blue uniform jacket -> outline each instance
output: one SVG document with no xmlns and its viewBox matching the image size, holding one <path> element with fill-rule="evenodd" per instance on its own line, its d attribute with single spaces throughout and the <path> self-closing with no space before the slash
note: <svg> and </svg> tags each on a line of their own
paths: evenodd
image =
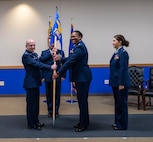
<svg viewBox="0 0 153 142">
<path fill-rule="evenodd" d="M 124 85 L 126 87 L 130 87 L 130 79 L 128 69 L 129 56 L 126 50 L 123 47 L 119 49 L 117 53 L 114 53 L 114 54 L 111 59 L 110 62 L 110 75 L 109 82 L 110 86 L 114 87 L 118 87 L 120 85 Z"/>
<path fill-rule="evenodd" d="M 49 56 L 45 56 L 47 57 L 41 58 L 39 60 L 37 53 L 32 52 L 34 53 L 32 53 L 26 50 L 23 55 L 22 58 L 22 62 L 24 66 L 26 72 L 23 85 L 23 88 L 35 88 L 41 86 L 41 80 L 40 69 L 44 69 L 51 70 L 51 66 L 49 65 L 44 64 L 39 61 L 42 61 L 49 60 L 47 59 L 51 57 Z"/>
<path fill-rule="evenodd" d="M 51 82 L 53 73 L 53 70 L 42 70 L 42 78 L 45 78 L 45 82 Z M 47 56 L 51 55 L 51 54 L 50 49 L 49 49 L 42 51 L 41 56 L 42 58 Z M 53 57 L 51 56 L 51 58 L 47 59 L 49 60 L 44 61 L 44 63 L 49 65 L 53 65 L 54 63 Z M 60 54 L 61 57 L 64 57 L 65 56 L 63 51 L 62 50 L 58 50 L 56 54 Z M 59 69 L 62 65 L 63 64 L 59 61 L 56 61 L 57 69 Z M 65 78 L 66 77 L 66 73 L 63 73 L 61 77 Z M 59 77 L 55 80 L 57 81 L 61 81 L 61 78 Z"/>
<path fill-rule="evenodd" d="M 60 69 L 58 70 L 59 74 L 61 74 L 65 72 L 66 70 L 70 68 L 70 81 L 73 82 L 87 82 L 92 80 L 92 74 L 90 69 L 88 65 L 88 54 L 87 49 L 85 45 L 81 40 L 79 43 L 75 45 L 73 49 L 73 53 L 67 58 L 62 58 L 63 61 L 66 61 Z"/>
</svg>

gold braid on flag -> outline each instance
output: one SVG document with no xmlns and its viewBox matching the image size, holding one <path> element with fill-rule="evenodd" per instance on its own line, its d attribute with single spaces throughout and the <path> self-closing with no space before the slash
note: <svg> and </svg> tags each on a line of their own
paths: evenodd
<svg viewBox="0 0 153 142">
<path fill-rule="evenodd" d="M 58 21 L 57 22 L 58 26 L 58 30 L 61 35 L 62 32 L 61 23 Z"/>
<path fill-rule="evenodd" d="M 52 21 L 50 19 L 49 23 L 48 34 L 48 38 L 50 38 L 52 27 Z"/>
</svg>

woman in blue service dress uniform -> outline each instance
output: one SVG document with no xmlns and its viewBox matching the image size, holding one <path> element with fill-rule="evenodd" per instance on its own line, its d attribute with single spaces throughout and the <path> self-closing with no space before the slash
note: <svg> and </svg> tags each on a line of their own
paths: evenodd
<svg viewBox="0 0 153 142">
<path fill-rule="evenodd" d="M 128 71 L 129 57 L 128 53 L 127 52 L 124 48 L 123 46 L 128 47 L 129 45 L 129 41 L 126 40 L 123 35 L 115 35 L 113 38 L 112 44 L 113 46 L 116 50 L 112 57 L 110 61 L 110 74 L 109 83 L 112 88 L 113 92 L 114 99 L 115 105 L 115 122 L 112 126 L 114 130 L 127 130 L 128 126 L 128 90 L 130 86 L 130 79 Z"/>
</svg>

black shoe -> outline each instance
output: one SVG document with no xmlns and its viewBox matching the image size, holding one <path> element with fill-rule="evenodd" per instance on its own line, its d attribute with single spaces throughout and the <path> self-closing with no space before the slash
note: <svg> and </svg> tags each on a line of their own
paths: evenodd
<svg viewBox="0 0 153 142">
<path fill-rule="evenodd" d="M 112 129 L 117 130 L 126 130 L 128 129 L 124 129 L 118 128 L 117 126 Z"/>
<path fill-rule="evenodd" d="M 52 113 L 48 113 L 48 117 L 52 117 Z M 57 114 L 54 116 L 59 117 L 59 113 L 55 113 Z"/>
<path fill-rule="evenodd" d="M 36 124 L 39 126 L 42 127 L 46 126 L 45 125 L 45 124 L 40 122 Z"/>
<path fill-rule="evenodd" d="M 56 113 L 56 117 L 59 117 L 59 113 L 57 111 Z"/>
<path fill-rule="evenodd" d="M 52 117 L 52 113 L 49 112 L 48 115 L 48 117 Z"/>
<path fill-rule="evenodd" d="M 118 126 L 115 124 L 112 125 L 113 128 Z"/>
<path fill-rule="evenodd" d="M 79 123 L 73 126 L 74 128 L 78 128 L 79 127 Z"/>
<path fill-rule="evenodd" d="M 119 130 L 120 129 L 116 126 L 113 126 L 114 131 L 115 130 Z"/>
<path fill-rule="evenodd" d="M 28 126 L 28 129 L 39 130 L 41 130 L 41 127 L 37 125 L 32 126 L 34 127 L 30 126 Z"/>
<path fill-rule="evenodd" d="M 81 132 L 87 129 L 87 127 L 79 127 L 75 129 L 75 132 Z"/>
</svg>

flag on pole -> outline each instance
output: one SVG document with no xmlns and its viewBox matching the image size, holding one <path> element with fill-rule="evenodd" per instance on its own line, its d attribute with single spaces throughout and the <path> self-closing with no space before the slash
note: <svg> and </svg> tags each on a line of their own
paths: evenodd
<svg viewBox="0 0 153 142">
<path fill-rule="evenodd" d="M 74 30 L 74 27 L 72 22 L 71 24 L 70 36 L 69 47 L 69 54 L 70 54 L 73 47 L 73 44 L 71 39 L 71 35 Z"/>
<path fill-rule="evenodd" d="M 77 102 L 77 100 L 73 100 L 72 98 L 74 93 L 75 95 L 77 93 L 76 89 L 75 82 L 71 82 L 70 87 L 70 92 L 71 98 L 72 99 L 65 101 L 72 104 Z M 69 47 L 69 51 L 68 52 L 70 57 L 71 52 L 72 53 L 73 53 L 72 48 L 73 50 L 73 44 L 71 39 L 71 35 L 74 30 L 73 22 L 72 24 L 71 22 L 70 36 Z M 69 73 L 70 75 L 71 70 L 70 68 Z M 72 23 L 72 18 L 71 21 Z"/>
<path fill-rule="evenodd" d="M 74 30 L 74 26 L 72 22 L 72 18 L 71 20 L 71 24 L 70 35 L 69 48 L 69 56 L 73 51 L 72 52 L 73 46 L 73 44 L 71 38 L 71 34 L 72 34 Z M 76 94 L 76 89 L 75 82 L 71 82 L 71 92 L 72 94 Z"/>
<path fill-rule="evenodd" d="M 50 43 L 50 45 L 54 44 L 54 41 L 56 35 L 56 40 L 60 42 L 61 51 L 63 47 L 61 46 L 63 46 L 62 43 L 62 31 L 60 19 L 58 12 L 58 8 L 56 6 L 56 11 L 54 24 L 52 29 L 50 37 L 51 37 L 50 40 L 51 38 Z"/>
<path fill-rule="evenodd" d="M 49 23 L 48 32 L 48 36 L 49 38 L 52 30 L 52 25 L 51 16 L 49 16 Z"/>
<path fill-rule="evenodd" d="M 49 16 L 49 21 L 48 34 L 48 44 L 51 45 L 50 43 L 51 39 L 52 29 L 52 23 L 51 16 Z"/>
</svg>

